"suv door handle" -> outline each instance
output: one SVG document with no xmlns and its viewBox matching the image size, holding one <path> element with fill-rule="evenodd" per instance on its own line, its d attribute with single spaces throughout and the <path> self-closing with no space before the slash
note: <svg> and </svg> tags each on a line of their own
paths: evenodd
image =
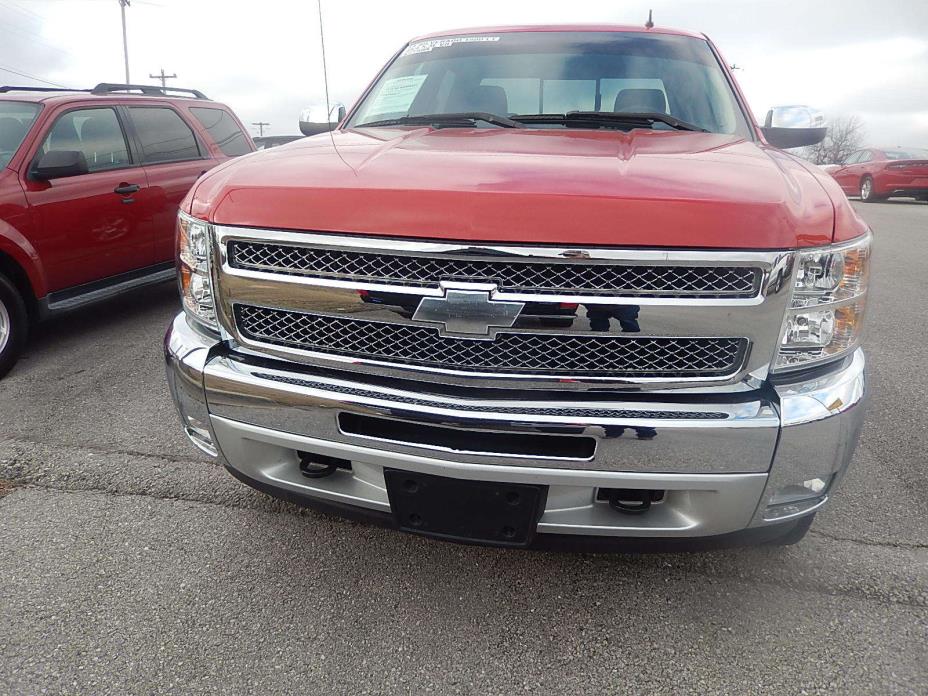
<svg viewBox="0 0 928 696">
<path fill-rule="evenodd" d="M 132 184 L 122 183 L 114 189 L 114 193 L 122 195 L 130 195 L 139 191 L 141 187 L 136 184 Z"/>
</svg>

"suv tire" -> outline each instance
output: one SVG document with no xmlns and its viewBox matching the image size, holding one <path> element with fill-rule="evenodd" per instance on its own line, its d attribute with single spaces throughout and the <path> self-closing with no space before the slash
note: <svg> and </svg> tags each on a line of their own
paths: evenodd
<svg viewBox="0 0 928 696">
<path fill-rule="evenodd" d="M 0 379 L 10 370 L 17 360 L 25 344 L 28 328 L 28 319 L 25 305 L 21 296 L 13 284 L 4 276 L 0 274 Z"/>
</svg>

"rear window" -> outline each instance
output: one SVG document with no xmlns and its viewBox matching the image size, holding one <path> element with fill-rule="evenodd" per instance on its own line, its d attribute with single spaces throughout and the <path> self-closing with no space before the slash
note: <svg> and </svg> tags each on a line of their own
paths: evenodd
<svg viewBox="0 0 928 696">
<path fill-rule="evenodd" d="M 205 129 L 224 154 L 231 157 L 237 156 L 251 152 L 246 136 L 229 113 L 222 109 L 199 107 L 191 107 L 190 111 Z"/>
<path fill-rule="evenodd" d="M 928 150 L 916 148 L 904 150 L 889 150 L 884 152 L 887 159 L 892 160 L 928 159 Z"/>
<path fill-rule="evenodd" d="M 201 158 L 201 154 L 193 131 L 174 110 L 167 107 L 130 107 L 130 112 L 136 132 L 141 144 L 144 162 L 151 163 L 178 161 Z"/>
<path fill-rule="evenodd" d="M 39 104 L 17 101 L 0 101 L 0 167 L 5 167 L 10 161 L 22 142 L 32 125 L 40 109 Z"/>
</svg>

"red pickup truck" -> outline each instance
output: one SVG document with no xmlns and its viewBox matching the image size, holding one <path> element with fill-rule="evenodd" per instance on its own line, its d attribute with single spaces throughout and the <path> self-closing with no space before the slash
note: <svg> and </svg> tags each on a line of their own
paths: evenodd
<svg viewBox="0 0 928 696">
<path fill-rule="evenodd" d="M 750 542 L 791 543 L 801 538 L 848 468 L 863 418 L 866 381 L 860 338 L 868 280 L 870 232 L 831 177 L 779 148 L 815 143 L 825 135 L 820 113 L 796 106 L 772 109 L 763 128 L 756 124 L 725 62 L 705 36 L 663 29 L 607 26 L 490 27 L 421 37 L 402 47 L 332 132 L 316 135 L 230 164 L 203 177 L 184 202 L 179 218 L 178 255 L 184 312 L 176 317 L 165 339 L 168 380 L 188 438 L 252 487 L 300 503 L 362 516 L 417 534 L 503 546 L 594 543 L 695 546 Z"/>
<path fill-rule="evenodd" d="M 232 111 L 195 90 L 103 83 L 90 90 L 67 90 L 27 87 L 0 87 L 0 378 L 12 367 L 24 345 L 30 323 L 134 288 L 174 278 L 174 233 L 178 205 L 198 177 L 222 161 L 256 149 Z"/>
</svg>

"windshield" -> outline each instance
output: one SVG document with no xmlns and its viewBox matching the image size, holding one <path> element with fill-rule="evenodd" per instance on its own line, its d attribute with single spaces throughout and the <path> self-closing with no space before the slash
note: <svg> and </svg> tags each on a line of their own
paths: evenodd
<svg viewBox="0 0 928 696">
<path fill-rule="evenodd" d="M 14 101 L 0 101 L 0 167 L 5 167 L 10 161 L 28 132 L 39 110 L 39 105 L 34 103 Z"/>
<path fill-rule="evenodd" d="M 508 117 L 576 112 L 609 113 L 612 121 L 615 113 L 663 113 L 710 132 L 750 136 L 748 126 L 716 57 L 705 40 L 685 36 L 631 32 L 516 32 L 495 34 L 454 36 L 411 42 L 372 87 L 347 125 L 353 127 L 399 118 L 441 114 L 480 113 Z M 526 121 L 525 127 L 550 128 L 578 127 L 576 121 Z M 674 127 L 656 120 L 649 126 L 658 130 Z M 475 127 L 497 127 L 490 123 L 478 121 Z"/>
<path fill-rule="evenodd" d="M 893 150 L 883 151 L 888 160 L 901 160 L 924 159 L 928 159 L 928 150 L 919 148 L 910 148 L 906 150 Z"/>
</svg>

